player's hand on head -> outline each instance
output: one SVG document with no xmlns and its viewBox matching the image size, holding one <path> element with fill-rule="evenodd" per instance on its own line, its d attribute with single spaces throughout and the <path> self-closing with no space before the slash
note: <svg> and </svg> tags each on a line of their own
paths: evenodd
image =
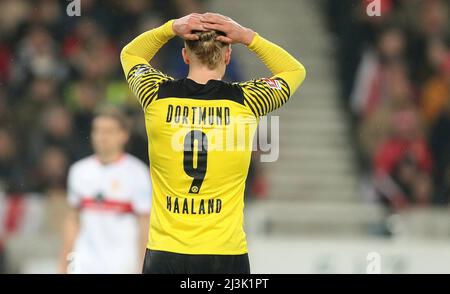
<svg viewBox="0 0 450 294">
<path fill-rule="evenodd" d="M 203 20 L 203 15 L 196 13 L 191 13 L 191 14 L 175 20 L 172 25 L 174 33 L 182 38 L 186 40 L 198 40 L 198 36 L 191 31 L 204 31 L 206 30 L 203 26 L 202 18 Z"/>
<path fill-rule="evenodd" d="M 203 28 L 210 30 L 215 30 L 220 31 L 226 34 L 226 36 L 218 36 L 216 40 L 226 43 L 241 43 L 245 45 L 249 45 L 253 39 L 255 32 L 248 28 L 242 26 L 230 18 L 216 13 L 204 13 L 202 19 Z"/>
</svg>

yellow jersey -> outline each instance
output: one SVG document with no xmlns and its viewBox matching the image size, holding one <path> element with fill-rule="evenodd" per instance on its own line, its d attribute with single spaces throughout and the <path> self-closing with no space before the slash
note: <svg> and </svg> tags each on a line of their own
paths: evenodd
<svg viewBox="0 0 450 294">
<path fill-rule="evenodd" d="M 249 46 L 276 74 L 271 78 L 257 79 L 240 83 L 230 83 L 219 80 L 210 80 L 204 85 L 187 78 L 176 80 L 153 68 L 148 62 L 164 44 L 175 35 L 172 29 L 172 20 L 162 26 L 140 35 L 122 50 L 121 59 L 128 84 L 143 108 L 148 139 L 148 148 L 153 192 L 148 245 L 148 249 L 187 254 L 210 254 L 235 255 L 247 253 L 246 237 L 243 227 L 244 191 L 251 155 L 253 138 L 260 117 L 283 105 L 298 87 L 305 77 L 305 69 L 298 61 L 278 46 L 264 39 L 257 34 Z M 282 70 L 278 70 L 280 61 L 273 59 L 283 59 Z"/>
</svg>

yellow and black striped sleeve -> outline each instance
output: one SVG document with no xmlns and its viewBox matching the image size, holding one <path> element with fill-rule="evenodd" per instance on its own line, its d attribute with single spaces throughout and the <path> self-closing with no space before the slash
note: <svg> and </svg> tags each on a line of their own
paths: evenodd
<svg viewBox="0 0 450 294">
<path fill-rule="evenodd" d="M 244 103 L 257 117 L 265 115 L 280 107 L 287 102 L 290 96 L 290 89 L 288 84 L 283 79 L 279 78 L 270 79 L 266 78 L 262 78 L 244 82 L 239 84 L 243 92 L 244 99 Z"/>
<path fill-rule="evenodd" d="M 172 28 L 173 20 L 171 20 L 159 27 L 146 32 L 140 35 L 133 40 L 122 49 L 120 57 L 124 73 L 131 89 L 138 99 L 144 110 L 155 100 L 160 84 L 169 80 L 174 79 L 152 67 L 149 62 L 163 45 L 168 41 L 175 36 Z"/>
<path fill-rule="evenodd" d="M 257 117 L 265 115 L 285 104 L 303 82 L 306 76 L 306 72 L 305 67 L 290 54 L 277 45 L 263 38 L 257 32 L 252 41 L 247 47 L 255 53 L 273 74 L 272 78 L 266 78 L 256 79 L 246 82 L 236 83 L 241 87 L 244 97 L 244 103 L 253 113 Z"/>
<path fill-rule="evenodd" d="M 131 69 L 128 74 L 127 79 L 130 88 L 137 98 L 139 102 L 144 110 L 154 101 L 157 95 L 160 84 L 169 80 L 173 80 L 173 78 L 166 75 L 152 67 L 148 64 L 138 64 Z"/>
</svg>

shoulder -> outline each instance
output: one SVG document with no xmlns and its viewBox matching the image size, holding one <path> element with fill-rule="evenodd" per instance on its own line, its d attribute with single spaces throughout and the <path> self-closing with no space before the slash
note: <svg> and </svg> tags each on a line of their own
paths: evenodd
<svg viewBox="0 0 450 294">
<path fill-rule="evenodd" d="M 167 81 L 160 85 L 158 96 L 158 99 L 171 98 L 173 97 L 184 98 L 188 97 L 193 99 L 208 100 L 231 100 L 238 103 L 243 104 L 243 92 L 238 83 L 234 83 L 218 80 L 211 80 L 204 84 L 199 84 L 192 80 L 187 78 L 174 80 Z"/>
<path fill-rule="evenodd" d="M 124 163 L 130 168 L 142 173 L 146 173 L 146 175 L 149 171 L 149 167 L 143 161 L 136 157 L 128 153 L 127 153 L 123 156 L 125 156 Z"/>
<path fill-rule="evenodd" d="M 139 78 L 157 77 L 164 80 L 173 80 L 173 78 L 152 67 L 150 64 L 138 64 L 131 68 L 127 75 L 127 80 L 135 80 Z"/>
<path fill-rule="evenodd" d="M 277 90 L 282 91 L 286 90 L 290 92 L 289 86 L 287 83 L 283 78 L 279 77 L 276 77 L 272 78 L 265 78 L 253 79 L 248 81 L 235 83 L 236 84 L 240 87 L 246 90 L 249 90 L 257 88 L 262 89 L 273 90 Z"/>
<path fill-rule="evenodd" d="M 71 165 L 69 169 L 69 173 L 75 174 L 76 173 L 84 172 L 88 170 L 91 170 L 97 165 L 96 160 L 94 155 L 93 155 L 86 157 L 75 162 Z"/>
</svg>

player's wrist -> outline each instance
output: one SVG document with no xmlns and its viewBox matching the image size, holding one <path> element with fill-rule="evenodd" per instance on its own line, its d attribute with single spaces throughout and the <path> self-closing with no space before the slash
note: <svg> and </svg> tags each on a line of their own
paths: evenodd
<svg viewBox="0 0 450 294">
<path fill-rule="evenodd" d="M 244 30 L 243 37 L 241 42 L 246 46 L 249 46 L 252 42 L 255 36 L 256 36 L 256 31 L 255 33 L 252 29 L 246 28 Z"/>
<path fill-rule="evenodd" d="M 169 37 L 173 37 L 177 34 L 176 33 L 174 29 L 174 25 L 175 19 L 172 19 L 168 21 L 163 25 L 165 34 Z"/>
</svg>

